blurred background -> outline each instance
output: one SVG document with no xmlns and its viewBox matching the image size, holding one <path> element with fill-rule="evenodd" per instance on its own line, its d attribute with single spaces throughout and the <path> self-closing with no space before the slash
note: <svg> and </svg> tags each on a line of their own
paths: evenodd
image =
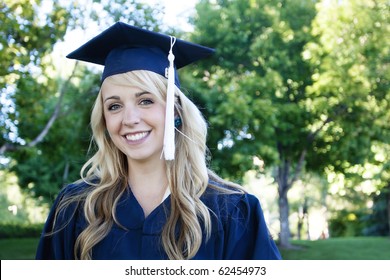
<svg viewBox="0 0 390 280">
<path fill-rule="evenodd" d="M 388 0 L 197 0 L 187 1 L 115 0 L 2 0 L 0 7 L 0 259 L 33 259 L 40 233 L 48 211 L 60 189 L 65 185 L 79 179 L 79 170 L 90 154 L 90 138 L 89 117 L 93 101 L 98 93 L 102 68 L 66 59 L 66 55 L 118 20 L 141 27 L 173 35 L 217 49 L 215 56 L 179 71 L 183 91 L 200 107 L 209 124 L 208 140 L 210 167 L 225 178 L 239 183 L 259 197 L 272 235 L 277 242 L 284 259 L 390 259 L 390 67 L 390 4 Z"/>
</svg>

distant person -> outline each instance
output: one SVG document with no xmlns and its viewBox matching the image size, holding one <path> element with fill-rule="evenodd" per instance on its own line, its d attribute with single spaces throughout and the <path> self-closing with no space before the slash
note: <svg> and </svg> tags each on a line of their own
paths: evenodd
<svg viewBox="0 0 390 280">
<path fill-rule="evenodd" d="M 104 65 L 101 88 L 92 111 L 91 120 L 93 139 L 97 148 L 95 153 L 82 167 L 80 180 L 64 188 L 58 196 L 46 222 L 36 255 L 37 259 L 254 259 L 281 259 L 280 254 L 268 231 L 258 199 L 247 193 L 238 185 L 225 181 L 208 169 L 206 161 L 206 143 L 207 125 L 199 110 L 180 90 L 177 69 L 213 54 L 212 49 L 118 22 L 67 56 L 71 58 Z"/>
</svg>

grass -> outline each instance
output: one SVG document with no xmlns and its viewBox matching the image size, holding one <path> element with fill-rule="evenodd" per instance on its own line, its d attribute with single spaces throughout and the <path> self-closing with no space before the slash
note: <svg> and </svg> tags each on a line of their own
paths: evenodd
<svg viewBox="0 0 390 280">
<path fill-rule="evenodd" d="M 0 239 L 0 260 L 30 260 L 35 259 L 35 255 L 36 249 L 38 245 L 39 239 L 35 238 L 15 238 L 11 239 Z"/>
<path fill-rule="evenodd" d="M 281 249 L 282 258 L 286 260 L 390 260 L 390 238 L 386 237 L 352 237 L 350 238 L 334 238 L 322 240 L 310 241 L 301 241 L 293 240 L 291 244 L 301 247 L 301 249 L 295 250 L 287 250 Z"/>
<path fill-rule="evenodd" d="M 323 240 L 311 241 L 299 241 L 293 240 L 292 244 L 302 248 L 298 250 L 287 250 L 281 249 L 281 253 L 284 260 L 390 260 L 390 238 L 386 237 L 356 237 L 352 238 L 335 238 Z M 0 259 L 5 260 L 31 260 L 35 258 L 35 251 L 39 241 L 35 238 L 16 238 L 14 239 L 0 239 Z"/>
</svg>

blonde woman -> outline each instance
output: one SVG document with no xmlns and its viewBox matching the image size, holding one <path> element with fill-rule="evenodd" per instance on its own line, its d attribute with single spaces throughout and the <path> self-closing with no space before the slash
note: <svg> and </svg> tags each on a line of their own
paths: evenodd
<svg viewBox="0 0 390 280">
<path fill-rule="evenodd" d="M 91 115 L 91 125 L 97 150 L 93 157 L 82 167 L 80 180 L 64 188 L 58 196 L 48 217 L 37 251 L 36 259 L 281 259 L 278 250 L 269 234 L 259 202 L 255 197 L 244 192 L 240 186 L 223 180 L 206 167 L 206 145 L 207 125 L 199 110 L 181 91 L 176 69 L 212 54 L 213 50 L 161 34 L 148 31 L 119 22 L 94 38 L 67 57 L 105 65 L 101 88 Z"/>
</svg>

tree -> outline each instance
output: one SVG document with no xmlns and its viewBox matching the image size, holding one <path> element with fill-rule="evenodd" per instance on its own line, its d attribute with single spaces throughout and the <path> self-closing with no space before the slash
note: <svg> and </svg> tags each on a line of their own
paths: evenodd
<svg viewBox="0 0 390 280">
<path fill-rule="evenodd" d="M 195 19 L 195 35 L 196 41 L 215 47 L 217 52 L 214 66 L 208 65 L 210 74 L 208 80 L 211 91 L 203 95 L 210 110 L 208 114 L 211 125 L 210 145 L 215 159 L 221 159 L 214 162 L 226 173 L 237 178 L 252 166 L 252 157 L 257 156 L 265 161 L 267 166 L 277 165 L 275 176 L 279 187 L 279 201 L 281 228 L 280 239 L 282 246 L 289 246 L 289 208 L 286 194 L 297 178 L 303 166 L 308 144 L 316 134 L 307 128 L 310 116 L 305 107 L 305 88 L 311 84 L 310 65 L 301 58 L 304 45 L 311 40 L 310 25 L 315 13 L 312 1 L 284 1 L 277 3 L 270 1 L 219 1 L 214 5 L 207 1 L 201 1 L 197 8 L 199 16 Z"/>
<path fill-rule="evenodd" d="M 15 107 L 34 104 L 34 106 L 28 106 L 28 113 L 33 116 L 37 114 L 38 104 L 34 102 L 38 99 L 45 99 L 48 93 L 41 90 L 42 86 L 49 81 L 44 77 L 45 73 L 50 67 L 50 62 L 44 59 L 53 49 L 55 42 L 62 39 L 66 31 L 66 27 L 69 21 L 69 13 L 57 3 L 52 3 L 51 12 L 45 13 L 41 10 L 42 1 L 28 1 L 24 0 L 12 1 L 6 1 L 0 3 L 0 39 L 0 57 L 2 65 L 0 72 L 0 90 L 2 107 L 0 117 L 1 130 L 0 149 L 0 155 L 3 155 L 7 150 L 14 149 L 21 144 L 34 146 L 35 142 L 31 139 L 24 139 L 20 137 L 17 127 L 21 120 L 25 117 L 22 111 L 15 110 Z M 23 83 L 28 89 L 31 86 L 36 90 L 22 91 L 17 92 L 19 83 Z M 37 142 L 41 140 L 36 138 Z"/>
<path fill-rule="evenodd" d="M 315 68 L 313 75 L 314 81 L 313 85 L 308 88 L 312 110 L 316 115 L 333 120 L 323 131 L 317 145 L 323 150 L 319 155 L 329 163 L 326 168 L 328 173 L 342 173 L 349 182 L 350 188 L 345 191 L 350 196 L 356 197 L 363 181 L 372 185 L 372 193 L 385 191 L 389 183 L 389 150 L 390 128 L 388 120 L 390 119 L 390 92 L 389 82 L 390 78 L 389 61 L 390 30 L 389 23 L 390 10 L 388 1 L 369 1 L 324 1 L 318 5 L 318 13 L 313 25 L 313 33 L 320 40 L 308 44 L 303 54 Z M 390 214 L 390 202 L 387 202 L 387 210 Z M 335 114 L 335 109 L 341 110 L 342 114 Z"/>
<path fill-rule="evenodd" d="M 354 1 L 343 1 L 326 6 L 329 1 L 317 5 L 317 11 L 313 1 L 290 0 L 277 2 L 264 0 L 250 1 L 203 1 L 198 4 L 193 40 L 217 48 L 215 59 L 204 65 L 203 70 L 193 71 L 203 76 L 210 89 L 199 87 L 204 91 L 201 97 L 197 97 L 204 106 L 211 126 L 209 145 L 219 168 L 232 177 L 237 178 L 252 165 L 252 156 L 263 158 L 267 166 L 276 166 L 275 178 L 278 183 L 280 219 L 280 245 L 289 247 L 289 208 L 287 194 L 304 169 L 322 174 L 328 169 L 347 172 L 349 167 L 360 164 L 374 156 L 371 150 L 372 141 L 387 141 L 379 132 L 388 126 L 384 121 L 388 115 L 388 81 L 385 77 L 387 70 L 385 63 L 389 45 L 384 42 L 378 44 L 373 38 L 384 38 L 388 32 L 383 2 L 350 4 Z M 351 41 L 358 45 L 339 44 L 328 48 L 327 44 L 333 37 L 337 41 L 339 32 L 360 35 Z M 373 21 L 366 25 L 354 25 L 355 18 L 368 17 Z M 359 70 L 366 59 L 371 67 L 364 67 L 363 76 Z M 361 39 L 367 40 L 363 48 L 357 48 Z M 380 28 L 376 28 L 375 20 L 379 20 Z M 321 22 L 326 14 L 329 21 Z M 379 70 L 381 77 L 376 79 Z M 370 82 L 367 89 L 367 78 Z"/>
</svg>

